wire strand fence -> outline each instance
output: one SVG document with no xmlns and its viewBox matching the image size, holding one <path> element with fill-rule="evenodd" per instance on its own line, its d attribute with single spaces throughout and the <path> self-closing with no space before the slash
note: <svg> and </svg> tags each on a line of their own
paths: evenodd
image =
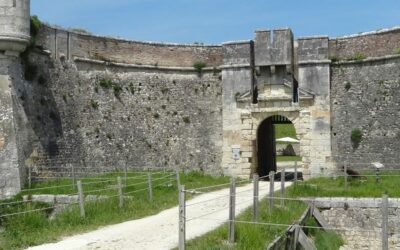
<svg viewBox="0 0 400 250">
<path fill-rule="evenodd" d="M 107 200 L 118 197 L 120 207 L 122 207 L 125 199 L 134 194 L 140 193 L 147 194 L 149 200 L 151 201 L 153 197 L 153 191 L 162 188 L 177 187 L 177 182 L 180 177 L 178 170 L 168 170 L 155 171 L 150 169 L 145 171 L 115 172 L 102 173 L 95 177 L 80 177 L 73 178 L 69 176 L 56 177 L 56 176 L 30 178 L 28 187 L 21 190 L 22 200 L 6 200 L 0 201 L 0 224 L 2 218 L 24 215 L 37 212 L 46 211 L 50 213 L 55 210 L 67 206 L 80 204 L 81 216 L 85 218 L 85 203 Z"/>
<path fill-rule="evenodd" d="M 216 192 L 212 193 L 207 192 L 208 187 L 185 190 L 185 186 L 180 186 L 179 221 L 179 250 L 186 249 L 186 232 L 188 226 L 193 226 L 201 221 L 207 221 L 221 225 L 227 224 L 227 244 L 235 244 L 235 225 L 246 224 L 244 225 L 263 227 L 275 227 L 282 228 L 282 234 L 287 234 L 287 237 L 279 237 L 274 244 L 276 244 L 284 239 L 286 246 L 291 244 L 293 250 L 293 245 L 300 244 L 307 249 L 307 244 L 314 244 L 304 232 L 312 229 L 334 231 L 344 233 L 354 234 L 354 232 L 364 234 L 368 236 L 374 235 L 380 238 L 382 249 L 388 249 L 388 241 L 389 237 L 396 237 L 400 232 L 392 231 L 388 235 L 388 198 L 386 194 L 382 196 L 378 210 L 381 211 L 381 223 L 380 227 L 370 228 L 363 228 L 359 226 L 333 226 L 329 225 L 315 206 L 316 197 L 310 197 L 302 198 L 285 196 L 285 185 L 287 176 L 292 177 L 292 173 L 287 173 L 283 170 L 279 173 L 271 172 L 268 176 L 267 187 L 269 183 L 270 189 L 260 196 L 259 191 L 259 181 L 265 180 L 265 176 L 259 177 L 255 174 L 253 180 L 253 188 L 247 188 L 236 191 L 236 183 L 233 178 L 230 183 L 218 185 L 224 187 L 230 186 L 229 193 Z M 264 215 L 272 215 L 274 210 L 278 209 L 290 209 L 291 206 L 298 206 L 298 204 L 308 204 L 308 209 L 304 213 L 309 214 L 319 222 L 320 226 L 309 225 L 299 221 L 292 223 L 281 223 L 265 220 L 265 218 L 272 218 Z M 194 193 L 207 195 L 208 199 L 197 201 L 186 201 L 185 194 L 192 194 Z M 246 206 L 250 207 L 252 216 L 249 217 L 247 212 L 237 218 L 235 213 L 236 207 Z M 281 186 L 281 190 L 276 190 L 276 182 L 275 184 L 276 176 L 280 177 Z M 200 206 L 201 212 L 194 215 L 189 211 L 193 210 L 196 211 L 196 206 Z M 293 188 L 303 185 L 302 182 L 294 181 Z M 220 204 L 217 208 L 204 209 L 217 203 Z M 260 203 L 267 205 L 264 207 L 265 211 L 260 211 Z M 295 201 L 295 205 L 289 203 Z M 260 216 L 261 212 L 264 216 Z"/>
</svg>

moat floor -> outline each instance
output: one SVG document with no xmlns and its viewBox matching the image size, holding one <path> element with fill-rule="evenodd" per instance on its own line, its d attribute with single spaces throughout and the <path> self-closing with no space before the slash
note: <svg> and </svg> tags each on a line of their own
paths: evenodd
<svg viewBox="0 0 400 250">
<path fill-rule="evenodd" d="M 30 248 L 30 250 L 52 250 L 57 249 L 61 250 L 82 249 L 139 249 L 137 250 L 151 249 L 158 250 L 175 248 L 178 244 L 178 207 L 173 207 L 156 215 L 143 218 L 105 227 L 94 231 L 66 238 L 60 242 L 42 245 Z M 228 210 L 229 200 L 227 196 L 229 193 L 229 188 L 203 194 L 187 201 L 186 214 L 188 221 L 186 225 L 186 239 L 189 240 L 202 235 L 222 225 L 228 218 Z M 236 188 L 237 195 L 236 200 L 236 214 L 238 214 L 247 208 L 252 205 L 252 190 L 253 184 L 249 184 L 244 186 Z M 260 182 L 260 186 L 259 195 L 260 199 L 268 194 L 269 188 L 269 182 Z M 280 184 L 279 182 L 275 184 L 275 190 L 279 190 Z M 190 219 L 199 217 L 204 215 L 203 219 Z M 288 181 L 287 186 L 292 185 Z"/>
</svg>

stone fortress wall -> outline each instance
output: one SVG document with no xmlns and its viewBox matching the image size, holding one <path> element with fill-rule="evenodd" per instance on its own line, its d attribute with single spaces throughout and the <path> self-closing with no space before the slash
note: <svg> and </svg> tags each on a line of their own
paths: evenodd
<svg viewBox="0 0 400 250">
<path fill-rule="evenodd" d="M 199 46 L 173 45 L 126 41 L 64 31 L 45 26 L 38 35 L 37 44 L 45 53 L 33 52 L 31 60 L 36 62 L 41 70 L 33 82 L 24 82 L 19 86 L 14 86 L 18 91 L 19 116 L 18 131 L 23 131 L 27 135 L 19 141 L 19 148 L 23 148 L 22 163 L 32 167 L 34 174 L 42 174 L 50 171 L 59 172 L 70 172 L 73 164 L 75 171 L 108 171 L 116 169 L 131 168 L 173 168 L 200 169 L 213 173 L 219 173 L 221 153 L 220 146 L 222 139 L 221 98 L 222 94 L 219 71 L 213 67 L 217 62 L 220 48 L 216 46 Z M 203 62 L 208 66 L 199 73 L 193 67 L 194 62 Z M 101 84 L 108 82 L 113 86 L 106 87 Z M 117 94 L 115 88 L 121 88 Z M 113 49 L 107 51 L 107 46 Z"/>
<path fill-rule="evenodd" d="M 348 163 L 351 168 L 362 168 L 371 167 L 370 162 L 379 161 L 384 163 L 387 168 L 398 168 L 398 152 L 400 148 L 400 128 L 398 120 L 400 113 L 400 97 L 399 93 L 400 81 L 400 27 L 339 38 L 329 40 L 331 58 L 336 59 L 331 65 L 331 78 L 332 152 L 338 164 Z M 360 128 L 363 133 L 363 138 L 358 148 L 354 149 L 350 140 L 351 130 Z M 345 60 L 354 57 L 358 54 L 364 56 L 356 60 Z"/>
<path fill-rule="evenodd" d="M 18 49 L 3 45 L 0 49 L 0 102 L 0 196 L 12 194 L 20 190 L 29 167 L 35 174 L 68 174 L 72 167 L 83 172 L 120 169 L 126 166 L 139 168 L 158 167 L 200 169 L 214 173 L 249 175 L 254 169 L 255 159 L 251 142 L 259 122 L 273 114 L 288 115 L 302 139 L 300 151 L 304 167 L 314 169 L 311 173 L 320 174 L 325 163 L 335 166 L 344 160 L 337 155 L 353 155 L 360 157 L 370 153 L 379 154 L 382 160 L 396 155 L 400 148 L 398 117 L 400 111 L 398 91 L 400 75 L 399 66 L 400 29 L 396 28 L 341 38 L 316 37 L 300 38 L 294 42 L 290 29 L 276 30 L 273 41 L 269 41 L 268 31 L 258 31 L 254 41 L 241 41 L 212 46 L 170 44 L 130 41 L 65 30 L 45 25 L 39 32 L 35 48 L 30 54 L 30 61 L 35 62 L 38 71 L 32 82 L 24 79 L 24 65 L 18 56 Z M 288 99 L 288 107 L 280 111 L 268 106 L 238 103 L 237 93 L 244 94 L 260 82 L 287 81 L 289 73 L 297 78 L 305 96 L 296 107 Z M 358 149 L 352 149 L 350 139 L 351 130 L 356 127 L 362 128 L 364 137 Z M 29 1 L 23 0 L 25 5 L 12 7 L 13 1 L 0 0 L 0 8 L 16 8 L 26 15 Z M 241 160 L 232 162 L 232 144 L 241 145 Z M 198 61 L 206 66 L 199 72 L 192 66 Z M 9 32 L 0 31 L 0 40 L 7 41 Z M 258 114 L 251 118 L 241 111 L 246 109 Z M 26 29 L 17 25 L 16 30 L 26 37 Z M 345 88 L 347 81 L 351 83 L 350 90 Z M 286 101 L 280 100 L 278 105 L 286 105 Z M 280 91 L 271 87 L 267 91 Z M 347 159 L 350 163 L 360 159 Z M 3 18 L 5 23 L 14 23 Z"/>
</svg>

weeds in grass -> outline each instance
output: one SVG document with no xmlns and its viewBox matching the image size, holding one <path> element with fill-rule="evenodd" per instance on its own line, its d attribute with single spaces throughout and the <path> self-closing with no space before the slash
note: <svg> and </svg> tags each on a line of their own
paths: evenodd
<svg viewBox="0 0 400 250">
<path fill-rule="evenodd" d="M 121 210 L 118 206 L 118 197 L 85 203 L 86 217 L 82 219 L 79 215 L 79 209 L 78 205 L 72 205 L 60 213 L 53 219 L 49 221 L 49 214 L 53 211 L 52 207 L 43 211 L 27 213 L 23 215 L 4 217 L 0 218 L 0 225 L 4 230 L 0 235 L 0 249 L 19 249 L 59 239 L 60 237 L 96 229 L 100 226 L 122 222 L 128 220 L 136 219 L 155 214 L 178 204 L 178 194 L 175 176 L 171 174 L 171 186 L 168 179 L 156 180 L 167 175 L 159 173 L 152 173 L 153 180 L 153 202 L 148 201 L 146 190 L 138 192 L 136 191 L 147 188 L 147 174 L 139 173 L 128 173 L 127 185 L 124 189 L 126 197 L 124 206 Z M 72 179 L 66 178 L 62 178 L 49 181 L 34 182 L 31 190 L 26 189 L 12 199 L 0 201 L 0 215 L 25 211 L 37 208 L 51 207 L 51 205 L 36 202 L 5 205 L 1 204 L 22 200 L 23 195 L 42 194 L 76 194 L 77 190 L 72 184 Z M 124 174 L 115 172 L 91 177 L 96 178 L 107 178 L 102 180 L 82 179 L 84 192 L 93 195 L 116 195 L 116 177 Z M 201 172 L 192 172 L 187 174 L 181 173 L 181 183 L 186 185 L 187 189 L 224 183 L 229 183 L 229 178 L 208 176 Z M 143 179 L 132 179 L 141 177 Z M 102 190 L 97 192 L 93 190 Z"/>
<path fill-rule="evenodd" d="M 266 249 L 267 243 L 272 241 L 286 230 L 286 226 L 278 226 L 258 225 L 235 223 L 235 244 L 231 245 L 227 243 L 228 230 L 227 225 L 224 225 L 215 230 L 186 243 L 189 249 L 233 249 L 237 250 L 254 249 Z M 264 199 L 259 204 L 259 208 L 260 214 L 259 221 L 264 222 L 282 224 L 291 224 L 298 219 L 307 207 L 303 202 L 295 201 L 287 201 L 285 209 L 275 208 L 271 214 L 268 214 L 267 203 Z M 236 217 L 238 221 L 252 221 L 252 209 L 250 208 Z"/>
<path fill-rule="evenodd" d="M 304 229 L 306 234 L 314 240 L 314 243 L 317 249 L 331 250 L 335 250 L 339 249 L 343 244 L 344 246 L 344 242 L 341 236 L 337 233 L 333 231 L 326 231 L 322 229 L 318 229 L 319 225 L 315 219 L 310 217 L 306 223 L 306 226 L 308 226 L 311 228 L 306 228 Z"/>
</svg>

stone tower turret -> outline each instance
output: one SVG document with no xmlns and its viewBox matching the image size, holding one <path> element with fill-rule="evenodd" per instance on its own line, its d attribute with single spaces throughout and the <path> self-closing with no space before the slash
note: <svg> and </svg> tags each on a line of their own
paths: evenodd
<svg viewBox="0 0 400 250">
<path fill-rule="evenodd" d="M 29 42 L 30 36 L 30 0 L 0 0 L 0 51 L 7 55 L 16 55 L 21 52 L 24 51 Z"/>
<path fill-rule="evenodd" d="M 28 44 L 30 39 L 30 0 L 0 0 L 0 198 L 8 197 L 19 192 L 23 183 L 23 174 L 25 170 L 22 164 L 19 164 L 18 157 L 18 150 L 16 134 L 16 124 L 14 118 L 18 112 L 18 104 L 15 100 L 17 95 L 15 90 L 17 85 L 21 85 L 23 81 L 23 69 L 19 58 L 19 54 L 24 51 Z"/>
</svg>

